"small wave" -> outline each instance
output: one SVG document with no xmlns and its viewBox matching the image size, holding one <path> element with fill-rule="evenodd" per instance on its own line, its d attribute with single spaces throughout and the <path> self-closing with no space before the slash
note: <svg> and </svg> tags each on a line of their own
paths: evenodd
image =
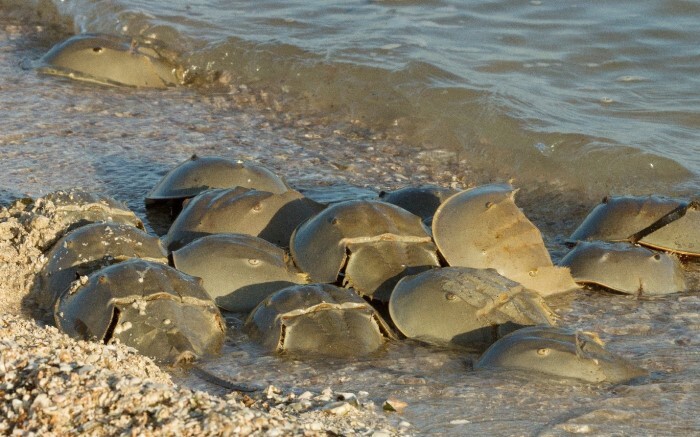
<svg viewBox="0 0 700 437">
<path fill-rule="evenodd" d="M 177 4 L 170 9 L 163 3 L 114 2 L 81 0 L 69 2 L 24 1 L 6 2 L 3 9 L 55 26 L 69 26 L 75 32 L 114 33 L 157 40 L 171 49 L 184 71 L 187 83 L 205 93 L 253 89 L 268 96 L 271 109 L 347 129 L 360 127 L 404 145 L 407 155 L 422 150 L 447 150 L 484 179 L 519 179 L 523 184 L 543 182 L 599 190 L 665 189 L 694 177 L 691 171 L 671 156 L 655 154 L 637 144 L 601 137 L 601 130 L 593 122 L 598 115 L 586 115 L 591 127 L 577 126 L 575 131 L 566 131 L 589 106 L 568 105 L 568 112 L 538 108 L 531 102 L 538 81 L 527 83 L 527 93 L 512 86 L 504 88 L 473 80 L 466 71 L 459 74 L 426 51 L 426 44 L 417 45 L 404 35 L 368 40 L 374 47 L 352 49 L 364 51 L 360 57 L 329 46 L 327 54 L 290 43 L 312 33 L 315 28 L 331 30 L 322 18 L 299 27 L 297 16 L 284 21 L 246 10 L 253 20 L 281 30 L 279 35 L 248 34 L 245 38 L 226 28 L 226 19 L 217 20 L 212 10 Z M 493 77 L 555 77 L 571 65 L 557 59 L 529 57 L 530 62 L 502 59 L 477 61 L 472 72 Z M 616 93 L 608 94 L 598 90 L 598 111 L 619 111 Z M 614 82 L 629 84 L 647 81 L 647 77 L 634 74 L 618 75 Z M 488 50 L 472 47 L 461 53 L 487 57 Z M 446 15 L 436 21 L 452 29 L 459 24 Z M 328 14 L 356 16 L 358 12 L 329 9 Z M 371 11 L 385 13 L 388 5 L 373 4 Z M 607 69 L 619 69 L 620 61 L 606 60 Z M 519 26 L 531 26 L 532 19 L 511 21 Z M 555 99 L 570 99 L 565 95 L 556 96 L 557 88 L 549 88 Z M 299 16 L 309 17 L 315 8 L 299 11 Z M 556 27 L 567 21 L 559 18 L 547 25 Z M 421 5 L 404 5 L 409 14 Z M 483 14 L 483 10 L 473 16 L 465 16 L 465 23 Z M 489 19 L 490 25 L 498 25 L 499 20 Z M 533 14 L 528 7 L 523 14 Z M 514 96 L 524 99 L 515 103 Z"/>
</svg>

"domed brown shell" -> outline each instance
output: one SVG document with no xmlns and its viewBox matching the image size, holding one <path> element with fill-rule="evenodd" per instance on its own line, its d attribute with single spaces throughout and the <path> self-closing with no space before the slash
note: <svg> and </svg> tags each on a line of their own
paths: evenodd
<svg viewBox="0 0 700 437">
<path fill-rule="evenodd" d="M 249 312 L 269 295 L 283 288 L 296 284 L 307 283 L 306 276 L 297 271 L 285 251 L 261 238 L 243 234 L 214 234 L 196 240 L 172 253 L 173 264 L 178 269 L 190 275 L 202 278 L 202 284 L 220 308 L 235 312 Z"/>
<path fill-rule="evenodd" d="M 98 222 L 111 222 L 131 225 L 140 229 L 145 229 L 142 221 L 124 204 L 106 195 L 77 189 L 55 191 L 36 201 L 39 212 L 53 205 L 55 215 L 62 220 L 67 229 L 73 229 L 86 224 Z"/>
<path fill-rule="evenodd" d="M 287 247 L 293 231 L 298 225 L 322 210 L 324 206 L 305 197 L 297 191 L 291 190 L 278 194 L 238 187 L 234 189 L 214 189 L 203 192 L 192 199 L 173 223 L 163 241 L 164 246 L 170 251 L 175 250 L 196 239 L 208 235 L 220 233 L 240 233 L 257 236 L 281 247 Z"/>
<path fill-rule="evenodd" d="M 426 224 L 430 223 L 435 212 L 442 202 L 454 194 L 459 190 L 433 185 L 424 185 L 416 187 L 411 186 L 388 192 L 383 191 L 379 193 L 379 200 L 396 205 L 420 217 Z"/>
<path fill-rule="evenodd" d="M 223 344 L 225 333 L 225 324 L 217 307 L 201 285 L 200 280 L 159 263 L 135 258 L 107 267 L 92 274 L 84 285 L 79 285 L 63 294 L 56 304 L 54 313 L 56 325 L 73 338 L 106 342 L 117 341 L 137 349 L 140 353 L 164 362 L 171 362 L 184 352 L 191 352 L 198 356 L 217 353 Z"/>
<path fill-rule="evenodd" d="M 194 154 L 191 158 L 169 171 L 161 180 L 146 196 L 146 204 L 161 201 L 181 199 L 193 197 L 205 190 L 215 188 L 229 188 L 242 187 L 280 194 L 290 189 L 284 181 L 270 170 L 260 165 L 250 162 L 236 161 L 220 157 L 200 157 Z"/>
<path fill-rule="evenodd" d="M 600 285 L 624 293 L 638 295 L 659 295 L 685 291 L 686 287 L 683 271 L 678 259 L 668 254 L 655 252 L 644 247 L 634 245 L 630 243 L 609 243 L 597 241 L 588 242 L 582 241 L 562 259 L 560 264 L 569 267 L 575 282 Z"/>
<path fill-rule="evenodd" d="M 474 188 L 457 193 L 445 201 L 436 211 L 432 224 L 434 240 L 440 252 L 450 266 L 460 266 L 485 269 L 490 268 L 496 269 L 500 274 L 546 296 L 578 288 L 567 268 L 554 266 L 544 243 L 541 233 L 527 218 L 514 202 L 514 197 L 517 191 L 507 184 L 492 184 Z"/>
<path fill-rule="evenodd" d="M 571 241 L 587 240 L 599 240 L 615 242 L 620 241 L 629 241 L 657 249 L 693 256 L 700 256 L 700 208 L 696 202 L 653 195 L 651 196 L 613 196 L 607 197 L 591 211 L 583 222 L 570 237 Z M 675 218 L 657 229 L 647 233 L 639 240 L 633 236 L 674 211 L 678 212 Z"/>
<path fill-rule="evenodd" d="M 419 217 L 394 205 L 378 201 L 356 200 L 343 202 L 333 205 L 301 225 L 292 236 L 290 250 L 296 265 L 310 276 L 312 281 L 326 283 L 337 283 L 342 272 L 344 285 L 355 288 L 360 294 L 387 302 L 392 289 L 400 277 L 440 265 L 436 250 Z"/>
<path fill-rule="evenodd" d="M 502 276 L 492 269 L 476 269 L 464 267 L 447 267 L 427 271 L 401 279 L 393 291 L 389 304 L 390 315 L 396 327 L 407 337 L 438 344 L 449 343 L 482 350 L 502 336 L 525 325 L 552 324 L 556 321 L 554 312 L 548 307 L 540 295 Z"/>
<path fill-rule="evenodd" d="M 42 73 L 57 75 L 79 80 L 107 85 L 117 85 L 150 88 L 164 88 L 177 85 L 176 66 L 160 55 L 158 51 L 148 45 L 140 45 L 130 38 L 99 34 L 81 34 L 73 36 L 51 48 L 36 64 L 37 70 Z"/>
<path fill-rule="evenodd" d="M 328 284 L 309 284 L 289 287 L 276 292 L 261 303 L 252 311 L 245 324 L 245 330 L 251 338 L 273 351 L 304 355 L 338 356 L 345 357 L 366 355 L 377 351 L 393 335 L 385 323 L 371 306 L 351 290 Z"/>
<path fill-rule="evenodd" d="M 606 350 L 602 342 L 596 334 L 562 327 L 533 326 L 520 329 L 503 337 L 491 346 L 474 365 L 474 369 L 522 370 L 530 376 L 534 373 L 548 375 L 560 378 L 579 380 L 594 383 L 618 383 L 648 375 L 647 371 Z"/>
<path fill-rule="evenodd" d="M 106 222 L 89 224 L 76 229 L 66 235 L 55 244 L 47 255 L 48 260 L 42 269 L 38 278 L 38 289 L 35 295 L 35 301 L 41 309 L 52 311 L 56 301 L 70 286 L 72 282 L 82 276 L 86 276 L 99 269 L 135 257 L 167 264 L 168 260 L 158 238 L 129 225 Z"/>
</svg>

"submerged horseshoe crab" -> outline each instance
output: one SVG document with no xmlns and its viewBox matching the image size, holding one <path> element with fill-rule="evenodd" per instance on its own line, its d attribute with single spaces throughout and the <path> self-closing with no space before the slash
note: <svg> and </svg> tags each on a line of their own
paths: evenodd
<svg viewBox="0 0 700 437">
<path fill-rule="evenodd" d="M 66 235 L 55 244 L 47 255 L 48 260 L 38 277 L 37 292 L 34 299 L 41 310 L 53 310 L 56 301 L 70 286 L 72 282 L 82 276 L 86 276 L 99 269 L 135 257 L 167 264 L 168 260 L 158 239 L 130 225 L 111 223 L 93 223 L 76 229 Z"/>
<path fill-rule="evenodd" d="M 618 383 L 648 375 L 646 371 L 619 357 L 606 350 L 603 343 L 596 334 L 557 327 L 534 326 L 518 330 L 502 338 L 492 345 L 475 364 L 475 369 L 515 369 L 530 372 L 537 372 L 563 378 L 580 380 L 593 383 Z"/>
<path fill-rule="evenodd" d="M 507 333 L 528 325 L 545 324 L 549 325 L 555 322 L 554 312 L 548 307 L 540 295 L 502 276 L 492 269 L 476 269 L 464 267 L 447 267 L 428 271 L 402 278 L 393 291 L 389 304 L 390 317 L 398 329 L 407 337 L 431 343 L 445 344 L 449 343 L 482 350 Z"/>
<path fill-rule="evenodd" d="M 191 352 L 198 356 L 218 353 L 223 343 L 225 335 L 225 325 L 219 310 L 201 285 L 200 280 L 180 272 L 173 268 L 159 263 L 134 258 L 105 268 L 92 274 L 84 285 L 77 283 L 57 301 L 54 312 L 56 326 L 73 338 L 106 342 L 117 341 L 135 348 L 141 353 L 162 362 L 173 362 L 184 352 Z"/>
<path fill-rule="evenodd" d="M 560 293 L 579 288 L 572 278 L 567 268 L 554 266 L 544 243 L 541 233 L 527 218 L 514 202 L 516 190 L 508 184 L 492 184 L 478 187 L 457 193 L 445 201 L 436 211 L 432 225 L 433 237 L 440 252 L 450 266 L 460 266 L 485 269 L 494 268 L 503 276 L 520 283 L 544 296 Z"/>
<path fill-rule="evenodd" d="M 623 241 L 640 244 L 657 249 L 692 256 L 700 256 L 700 204 L 693 202 L 652 195 L 653 196 L 614 196 L 604 198 L 601 204 L 597 205 L 570 237 L 571 242 L 583 240 L 601 240 L 614 242 Z"/>
<path fill-rule="evenodd" d="M 418 217 L 394 205 L 377 201 L 356 200 L 338 203 L 329 207 L 297 228 L 291 239 L 290 250 L 296 265 L 310 276 L 311 281 L 335 284 L 343 273 L 342 285 L 353 288 L 362 295 L 387 302 L 396 282 L 403 276 L 416 273 L 440 265 L 434 244 Z"/>
<path fill-rule="evenodd" d="M 111 35 L 91 34 L 81 34 L 72 37 L 56 45 L 35 63 L 38 72 L 67 77 L 74 79 L 106 85 L 115 85 L 152 88 L 165 88 L 177 85 L 176 67 L 164 58 L 152 47 L 140 45 L 134 40 Z"/>
<path fill-rule="evenodd" d="M 367 355 L 378 350 L 388 338 L 394 338 L 389 327 L 370 305 L 351 290 L 328 284 L 309 284 L 289 287 L 276 292 L 256 307 L 249 316 L 244 327 L 249 336 L 270 350 L 295 354 L 346 357 Z"/>
<path fill-rule="evenodd" d="M 145 201 L 147 205 L 159 202 L 183 200 L 195 196 L 205 190 L 215 188 L 230 188 L 241 187 L 265 191 L 276 194 L 282 194 L 290 188 L 281 178 L 265 167 L 249 162 L 231 160 L 220 157 L 200 157 L 195 154 L 189 159 L 170 170 L 146 196 Z"/>
<path fill-rule="evenodd" d="M 623 293 L 639 295 L 659 295 L 685 291 L 686 286 L 681 264 L 675 257 L 662 253 L 654 252 L 646 248 L 627 243 L 609 243 L 597 241 L 592 242 L 580 241 L 573 250 L 562 259 L 560 264 L 569 267 L 576 282 L 599 285 Z"/>
<path fill-rule="evenodd" d="M 236 312 L 249 312 L 269 295 L 281 289 L 289 286 L 308 282 L 306 276 L 297 271 L 286 253 L 282 249 L 263 239 L 243 234 L 216 234 L 200 238 L 172 253 L 173 264 L 177 269 L 193 276 L 202 278 L 202 285 L 221 309 Z"/>
<path fill-rule="evenodd" d="M 425 185 L 416 187 L 406 187 L 393 191 L 387 192 L 383 191 L 379 193 L 379 200 L 396 205 L 420 217 L 428 226 L 432 222 L 432 218 L 440 204 L 459 190 L 432 185 Z"/>
<path fill-rule="evenodd" d="M 233 189 L 213 189 L 200 193 L 189 202 L 177 218 L 164 238 L 164 244 L 169 251 L 175 250 L 190 242 L 207 235 L 222 233 L 240 233 L 257 236 L 281 247 L 288 247 L 293 230 L 301 223 L 322 210 L 324 206 L 305 197 L 297 191 L 291 190 L 278 194 L 238 187 Z"/>
</svg>

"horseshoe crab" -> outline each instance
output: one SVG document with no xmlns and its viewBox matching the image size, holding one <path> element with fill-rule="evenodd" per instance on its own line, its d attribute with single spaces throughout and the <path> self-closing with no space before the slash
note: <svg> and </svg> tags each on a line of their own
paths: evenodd
<svg viewBox="0 0 700 437">
<path fill-rule="evenodd" d="M 475 369 L 517 369 L 529 372 L 537 372 L 563 378 L 580 380 L 593 383 L 609 382 L 618 383 L 648 375 L 646 371 L 615 355 L 605 349 L 604 344 L 596 334 L 564 328 L 539 326 L 533 326 L 520 329 L 500 339 L 489 348 L 474 365 Z"/>
<path fill-rule="evenodd" d="M 195 154 L 191 158 L 169 171 L 161 180 L 146 196 L 145 201 L 147 205 L 163 201 L 181 200 L 195 196 L 205 190 L 215 188 L 230 188 L 241 187 L 265 191 L 276 194 L 281 194 L 289 189 L 285 181 L 265 167 L 249 162 L 235 161 L 220 157 L 200 157 Z"/>
<path fill-rule="evenodd" d="M 426 185 L 417 187 L 406 187 L 393 191 L 388 192 L 382 191 L 379 194 L 379 199 L 385 202 L 393 204 L 402 208 L 420 217 L 428 225 L 431 223 L 433 215 L 442 202 L 457 192 L 457 190 L 433 185 Z"/>
<path fill-rule="evenodd" d="M 601 204 L 597 205 L 570 237 L 571 241 L 587 240 L 624 241 L 641 244 L 653 248 L 685 255 L 700 256 L 700 204 L 693 202 L 652 195 L 653 196 L 617 196 L 604 198 Z"/>
<path fill-rule="evenodd" d="M 654 252 L 646 248 L 627 243 L 609 243 L 597 241 L 589 242 L 582 241 L 562 259 L 560 264 L 569 267 L 576 282 L 599 285 L 623 293 L 639 295 L 660 295 L 684 291 L 686 287 L 685 281 L 680 263 L 675 257 L 662 253 Z"/>
<path fill-rule="evenodd" d="M 54 245 L 47 255 L 48 260 L 38 277 L 38 292 L 35 297 L 36 304 L 43 310 L 52 310 L 56 301 L 70 286 L 73 281 L 82 276 L 86 276 L 95 271 L 107 266 L 135 257 L 167 264 L 168 260 L 158 238 L 150 235 L 130 225 L 111 223 L 94 223 L 76 229 L 66 235 Z"/>
<path fill-rule="evenodd" d="M 566 267 L 554 266 L 539 231 L 515 204 L 514 199 L 517 190 L 507 184 L 492 184 L 478 187 L 457 193 L 445 201 L 436 211 L 432 226 L 434 240 L 440 252 L 450 266 L 460 266 L 476 268 L 494 268 L 502 275 L 523 285 L 527 288 L 546 296 L 564 292 L 578 288 Z"/>
<path fill-rule="evenodd" d="M 344 357 L 366 355 L 374 352 L 382 346 L 387 338 L 395 338 L 387 325 L 371 306 L 351 290 L 328 284 L 309 284 L 289 287 L 278 291 L 267 298 L 254 309 L 246 321 L 244 328 L 250 337 L 270 350 L 295 354 L 307 354 Z"/>
<path fill-rule="evenodd" d="M 288 256 L 282 249 L 260 238 L 242 234 L 216 234 L 200 238 L 172 253 L 173 264 L 178 269 L 190 275 L 202 278 L 204 287 L 219 307 L 225 310 L 237 312 L 249 312 L 269 295 L 278 290 L 296 284 L 307 283 L 306 276 L 297 272 Z"/>
<path fill-rule="evenodd" d="M 225 335 L 225 325 L 219 310 L 200 284 L 200 280 L 180 272 L 173 268 L 159 263 L 135 258 L 102 269 L 92 274 L 84 285 L 76 282 L 76 287 L 63 294 L 57 302 L 54 311 L 56 326 L 73 338 L 107 342 L 117 341 L 135 348 L 143 354 L 164 362 L 174 361 L 181 353 L 189 351 L 198 356 L 217 353 L 222 345 Z"/>
<path fill-rule="evenodd" d="M 353 200 L 339 203 L 329 207 L 297 228 L 292 237 L 290 247 L 295 264 L 303 271 L 309 274 L 312 281 L 326 283 L 336 283 L 343 274 L 343 286 L 352 287 L 362 295 L 387 302 L 396 282 L 403 276 L 416 273 L 440 265 L 435 246 L 422 224 L 420 218 L 394 205 L 379 201 Z"/>
<path fill-rule="evenodd" d="M 545 324 L 549 325 L 555 323 L 555 315 L 540 295 L 500 275 L 493 269 L 476 269 L 464 267 L 447 267 L 428 271 L 402 278 L 395 287 L 389 302 L 389 312 L 396 327 L 407 337 L 431 343 L 443 344 L 447 343 L 483 349 L 507 333 L 527 325 Z"/>
<path fill-rule="evenodd" d="M 278 194 L 238 187 L 233 189 L 213 189 L 200 193 L 189 202 L 177 218 L 164 238 L 164 244 L 169 251 L 176 250 L 188 243 L 207 235 L 221 233 L 240 233 L 257 236 L 281 247 L 287 247 L 293 231 L 299 224 L 322 210 L 324 206 L 306 198 L 297 191 L 289 190 L 281 194 Z"/>
<path fill-rule="evenodd" d="M 67 77 L 74 79 L 106 85 L 116 85 L 155 88 L 165 88 L 177 85 L 176 67 L 162 57 L 158 51 L 151 47 L 140 45 L 134 40 L 110 35 L 88 34 L 80 34 L 72 37 L 56 45 L 35 63 L 38 72 Z"/>
<path fill-rule="evenodd" d="M 63 222 L 68 230 L 91 223 L 100 222 L 110 222 L 127 224 L 143 230 L 144 226 L 141 220 L 125 205 L 106 195 L 75 189 L 65 191 L 61 190 L 48 194 L 44 198 L 36 200 L 36 205 L 39 212 L 48 212 Z"/>
</svg>

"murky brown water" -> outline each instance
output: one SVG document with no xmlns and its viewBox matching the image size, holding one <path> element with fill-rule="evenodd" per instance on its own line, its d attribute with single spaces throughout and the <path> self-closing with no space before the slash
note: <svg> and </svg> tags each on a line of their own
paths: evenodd
<svg viewBox="0 0 700 437">
<path fill-rule="evenodd" d="M 428 149 L 409 147 L 382 131 L 359 124 L 339 129 L 335 123 L 303 113 L 285 113 L 271 109 L 264 93 L 247 90 L 204 92 L 183 88 L 163 92 L 98 87 L 35 74 L 18 68 L 21 59 L 38 57 L 54 40 L 36 28 L 5 24 L 0 34 L 0 203 L 22 195 L 38 196 L 57 189 L 77 186 L 105 193 L 124 201 L 144 219 L 143 196 L 167 170 L 193 153 L 256 160 L 285 176 L 291 185 L 306 190 L 312 197 L 326 201 L 373 195 L 378 190 L 410 184 L 433 183 L 462 187 L 499 177 L 478 166 L 450 147 Z M 700 431 L 700 328 L 699 263 L 685 265 L 693 286 L 691 292 L 654 299 L 640 299 L 593 291 L 582 291 L 557 300 L 554 305 L 566 325 L 599 332 L 610 348 L 651 371 L 651 377 L 635 384 L 610 387 L 552 381 L 520 373 L 474 372 L 469 365 L 475 356 L 458 351 L 440 349 L 406 341 L 389 345 L 382 354 L 354 361 L 312 360 L 297 361 L 264 353 L 239 332 L 240 318 L 230 314 L 230 337 L 221 357 L 205 362 L 206 369 L 229 379 L 264 381 L 284 388 L 319 389 L 330 386 L 336 391 L 367 391 L 378 404 L 391 395 L 410 404 L 399 419 L 411 422 L 413 432 L 460 435 L 564 435 L 572 433 L 637 435 L 688 435 Z M 524 184 L 517 200 L 545 234 L 549 249 L 559 258 L 565 250 L 560 244 L 597 200 L 600 191 L 583 185 L 562 190 L 557 179 L 532 185 Z M 217 392 L 222 390 L 192 376 L 179 376 L 181 384 Z M 662 182 L 658 193 L 675 192 Z"/>
</svg>

